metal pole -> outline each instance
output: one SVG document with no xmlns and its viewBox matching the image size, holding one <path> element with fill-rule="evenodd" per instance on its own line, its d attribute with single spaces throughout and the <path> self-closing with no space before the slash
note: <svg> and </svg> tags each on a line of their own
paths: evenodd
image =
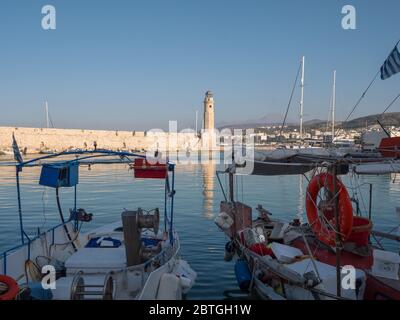
<svg viewBox="0 0 400 320">
<path fill-rule="evenodd" d="M 371 220 L 372 216 L 372 189 L 373 187 L 372 182 L 369 186 L 369 220 Z"/>
<path fill-rule="evenodd" d="M 48 103 L 46 99 L 45 103 L 45 107 L 46 119 L 46 125 L 48 129 L 49 127 L 49 118 Z"/>
<path fill-rule="evenodd" d="M 77 185 L 75 185 L 74 188 L 74 210 L 75 220 L 74 227 L 75 231 L 78 231 L 79 227 L 79 223 L 76 214 L 77 216 Z"/>
<path fill-rule="evenodd" d="M 234 137 L 232 137 L 232 151 L 231 149 L 232 155 L 232 164 L 233 168 L 229 168 L 229 198 L 231 203 L 235 202 L 234 201 L 234 175 L 232 171 L 235 165 L 234 152 Z"/>
<path fill-rule="evenodd" d="M 230 202 L 234 203 L 234 190 L 233 192 L 234 188 L 234 182 L 233 173 L 229 172 L 229 190 Z"/>
<path fill-rule="evenodd" d="M 336 70 L 334 71 L 333 80 L 333 86 L 332 103 L 332 142 L 334 141 L 335 133 L 335 114 L 336 96 Z"/>
<path fill-rule="evenodd" d="M 195 129 L 197 135 L 198 132 L 198 110 L 196 110 L 196 118 Z"/>
<path fill-rule="evenodd" d="M 19 219 L 20 225 L 21 241 L 23 245 L 24 243 L 24 233 L 22 215 L 22 210 L 20 192 L 20 187 L 19 176 L 20 168 L 17 164 L 16 169 L 16 175 L 17 191 L 18 207 Z"/>
<path fill-rule="evenodd" d="M 164 199 L 164 232 L 168 231 L 167 230 L 167 217 L 168 219 L 167 212 L 167 200 L 168 184 L 168 178 L 166 178 L 165 183 L 165 187 L 164 194 L 165 192 Z"/>
<path fill-rule="evenodd" d="M 77 185 L 75 185 L 74 190 L 74 210 L 76 213 L 77 207 Z"/>
<path fill-rule="evenodd" d="M 337 184 L 337 163 L 335 163 L 332 169 L 333 180 L 334 196 L 335 197 L 334 202 L 334 209 L 336 228 L 335 236 L 336 235 L 335 243 L 336 249 L 336 266 L 337 288 L 337 296 L 341 298 L 341 246 L 340 248 L 341 243 L 340 234 L 339 235 L 340 230 L 339 211 L 338 213 L 339 203 L 339 198 L 337 195 L 338 191 Z"/>
<path fill-rule="evenodd" d="M 305 74 L 304 73 L 305 62 L 305 58 L 303 55 L 301 62 L 301 90 L 300 109 L 300 138 L 302 141 L 303 137 L 303 118 L 304 100 L 304 78 Z"/>
<path fill-rule="evenodd" d="M 172 173 L 172 183 L 171 198 L 171 202 L 170 219 L 170 243 L 173 244 L 173 214 L 174 198 L 175 188 L 174 190 L 175 178 L 175 165 L 174 165 Z"/>
</svg>

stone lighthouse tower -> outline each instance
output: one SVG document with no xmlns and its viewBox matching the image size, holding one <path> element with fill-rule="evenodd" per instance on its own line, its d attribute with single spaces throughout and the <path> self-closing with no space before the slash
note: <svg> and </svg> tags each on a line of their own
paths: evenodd
<svg viewBox="0 0 400 320">
<path fill-rule="evenodd" d="M 210 152 L 215 149 L 216 141 L 215 133 L 214 114 L 214 100 L 212 91 L 207 91 L 205 95 L 204 104 L 204 121 L 202 137 L 202 146 L 203 150 L 209 150 Z"/>
<path fill-rule="evenodd" d="M 213 94 L 211 91 L 207 91 L 205 95 L 204 104 L 204 130 L 209 132 L 209 134 L 213 132 L 215 127 L 214 120 L 214 101 Z"/>
</svg>

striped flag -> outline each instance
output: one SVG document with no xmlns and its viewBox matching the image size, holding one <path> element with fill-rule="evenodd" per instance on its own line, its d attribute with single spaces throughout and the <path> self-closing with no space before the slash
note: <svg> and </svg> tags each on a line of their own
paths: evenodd
<svg viewBox="0 0 400 320">
<path fill-rule="evenodd" d="M 13 141 L 12 146 L 14 155 L 14 159 L 19 163 L 22 163 L 23 161 L 18 145 L 15 138 L 14 133 L 13 136 Z"/>
<path fill-rule="evenodd" d="M 384 80 L 399 72 L 400 72 L 400 54 L 397 48 L 397 43 L 395 47 L 382 66 L 381 69 L 381 79 Z"/>
</svg>

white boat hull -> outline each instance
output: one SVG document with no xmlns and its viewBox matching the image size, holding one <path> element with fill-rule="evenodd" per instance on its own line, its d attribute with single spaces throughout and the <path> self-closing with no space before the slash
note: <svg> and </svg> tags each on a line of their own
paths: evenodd
<svg viewBox="0 0 400 320">
<path fill-rule="evenodd" d="M 123 231 L 113 231 L 122 223 L 113 223 L 94 230 L 85 234 L 80 234 L 74 230 L 73 223 L 69 221 L 66 225 L 77 251 L 75 251 L 68 238 L 62 225 L 50 230 L 11 252 L 7 252 L 0 257 L 0 274 L 4 274 L 16 279 L 20 287 L 35 284 L 34 288 L 40 286 L 41 277 L 40 272 L 34 265 L 47 260 L 46 265 L 65 265 L 65 275 L 58 278 L 55 282 L 55 287 L 52 291 L 51 297 L 58 300 L 81 299 L 106 299 L 129 300 L 134 299 L 155 300 L 160 298 L 165 299 L 181 299 L 184 293 L 193 285 L 196 275 L 184 261 L 179 258 L 179 238 L 174 232 L 174 242 L 171 246 L 168 240 L 163 240 L 163 249 L 159 254 L 142 264 L 128 267 L 126 261 L 125 248 L 123 244 Z M 85 247 L 90 239 L 109 236 L 121 240 L 122 244 L 119 248 L 97 248 Z M 162 282 L 163 287 L 171 289 L 159 293 L 159 286 Z M 163 237 L 147 232 L 146 235 L 150 237 Z M 78 293 L 81 288 L 85 286 L 85 291 Z M 170 275 L 169 281 L 165 275 Z"/>
</svg>

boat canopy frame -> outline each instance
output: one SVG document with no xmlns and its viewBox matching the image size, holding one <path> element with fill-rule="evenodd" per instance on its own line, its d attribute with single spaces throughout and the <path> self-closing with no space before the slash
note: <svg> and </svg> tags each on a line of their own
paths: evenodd
<svg viewBox="0 0 400 320">
<path fill-rule="evenodd" d="M 16 181 L 19 219 L 21 239 L 21 244 L 4 252 L 3 255 L 9 252 L 17 249 L 27 244 L 29 244 L 37 238 L 31 239 L 24 229 L 23 222 L 23 214 L 20 183 L 20 175 L 24 167 L 29 167 L 42 166 L 48 164 L 73 164 L 82 165 L 105 164 L 132 164 L 134 159 L 139 158 L 146 160 L 150 158 L 143 154 L 123 151 L 116 151 L 104 149 L 88 150 L 78 150 L 65 151 L 57 153 L 46 155 L 25 161 L 15 163 L 16 171 Z M 165 161 L 167 173 L 165 177 L 164 216 L 164 231 L 168 231 L 171 245 L 173 244 L 174 240 L 173 232 L 174 210 L 175 182 L 175 164 L 166 159 Z M 65 156 L 75 156 L 74 159 L 63 160 L 50 162 L 46 160 L 49 160 Z M 77 184 L 74 187 L 74 209 L 76 213 L 77 201 Z M 114 157 L 120 157 L 103 161 L 98 161 L 97 158 Z M 50 231 L 71 221 L 71 216 L 66 222 L 49 229 Z M 171 183 L 168 172 L 171 172 Z M 154 158 L 158 164 L 158 159 Z"/>
</svg>

